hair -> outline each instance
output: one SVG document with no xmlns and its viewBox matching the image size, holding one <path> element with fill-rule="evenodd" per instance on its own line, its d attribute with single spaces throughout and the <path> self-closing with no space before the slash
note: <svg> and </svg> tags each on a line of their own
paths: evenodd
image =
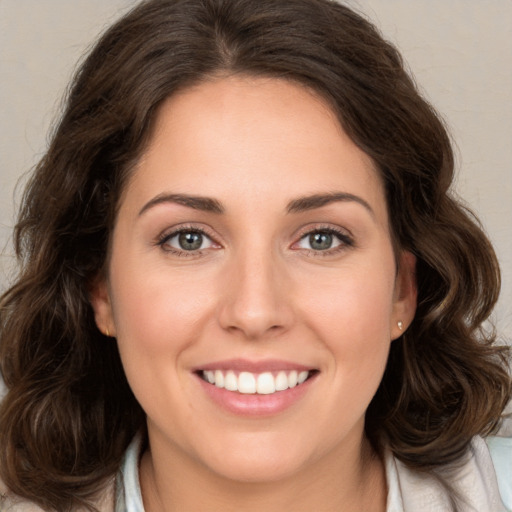
<svg viewBox="0 0 512 512">
<path fill-rule="evenodd" d="M 511 391 L 507 348 L 496 345 L 494 333 L 481 329 L 497 299 L 500 279 L 496 257 L 477 220 L 448 192 L 455 171 L 450 139 L 439 116 L 419 94 L 398 53 L 365 18 L 344 5 L 327 0 L 152 0 L 140 3 L 102 36 L 78 71 L 69 90 L 66 107 L 47 150 L 26 187 L 14 233 L 15 250 L 21 267 L 17 279 L 0 301 L 0 368 L 9 390 L 0 407 L 0 474 L 9 489 L 47 509 L 69 510 L 77 506 L 92 507 L 92 497 L 117 470 L 124 451 L 135 433 L 144 428 L 145 416 L 127 384 L 115 343 L 106 338 L 96 327 L 89 299 L 90 284 L 104 271 L 118 204 L 124 187 L 151 134 L 151 127 L 163 101 L 178 91 L 217 76 L 237 74 L 270 77 L 292 81 L 313 90 L 329 104 L 352 141 L 373 159 L 385 186 L 393 239 L 398 250 L 409 250 L 417 257 L 418 309 L 410 327 L 392 346 L 384 378 L 366 414 L 366 435 L 377 446 L 385 442 L 395 456 L 410 467 L 427 472 L 458 461 L 465 455 L 472 436 L 489 434 L 496 426 Z"/>
</svg>

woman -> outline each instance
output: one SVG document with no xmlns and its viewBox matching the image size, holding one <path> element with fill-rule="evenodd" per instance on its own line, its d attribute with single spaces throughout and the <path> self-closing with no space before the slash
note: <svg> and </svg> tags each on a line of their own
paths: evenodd
<svg viewBox="0 0 512 512">
<path fill-rule="evenodd" d="M 142 3 L 103 36 L 81 68 L 70 91 L 67 107 L 48 151 L 27 188 L 14 237 L 22 266 L 18 280 L 2 299 L 1 368 L 9 391 L 1 406 L 1 470 L 7 507 L 39 506 L 44 510 L 259 510 L 357 511 L 504 510 L 489 452 L 481 438 L 495 430 L 511 391 L 507 351 L 480 329 L 498 297 L 499 271 L 491 246 L 474 220 L 448 193 L 454 171 L 448 135 L 431 107 L 418 95 L 396 52 L 367 21 L 342 5 L 322 0 L 154 0 Z"/>
</svg>

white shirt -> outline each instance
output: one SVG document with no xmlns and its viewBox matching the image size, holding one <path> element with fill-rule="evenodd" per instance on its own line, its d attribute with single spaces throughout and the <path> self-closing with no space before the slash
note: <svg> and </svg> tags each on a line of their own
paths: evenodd
<svg viewBox="0 0 512 512">
<path fill-rule="evenodd" d="M 512 437 L 491 437 L 485 441 L 478 437 L 472 441 L 467 459 L 448 483 L 466 500 L 460 507 L 460 512 L 512 512 Z M 399 461 L 388 451 L 385 455 L 385 467 L 388 491 L 386 512 L 451 512 L 448 491 L 432 476 L 411 470 Z M 141 453 L 141 436 L 136 436 L 125 453 L 121 467 L 116 477 L 96 503 L 97 509 L 101 512 L 144 512 L 139 480 L 139 464 Z M 31 503 L 9 495 L 4 499 L 0 499 L 0 512 L 43 512 L 41 508 Z M 8 491 L 0 481 L 0 494 Z"/>
<path fill-rule="evenodd" d="M 512 438 L 500 437 L 488 438 L 487 443 L 481 438 L 477 437 L 472 441 L 467 459 L 449 482 L 467 502 L 461 504 L 460 512 L 512 512 Z M 385 466 L 388 491 L 386 512 L 447 512 L 451 510 L 448 492 L 434 477 L 411 470 L 399 461 L 388 451 L 385 455 Z M 141 441 L 139 436 L 134 439 L 127 451 L 120 471 L 117 478 L 117 491 L 115 512 L 144 512 L 138 474 Z M 499 477 L 499 485 L 497 480 L 496 473 Z"/>
</svg>

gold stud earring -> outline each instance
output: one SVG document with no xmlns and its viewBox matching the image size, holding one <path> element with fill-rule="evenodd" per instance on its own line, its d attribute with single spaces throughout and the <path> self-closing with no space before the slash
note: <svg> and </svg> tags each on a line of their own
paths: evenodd
<svg viewBox="0 0 512 512">
<path fill-rule="evenodd" d="M 400 331 L 404 330 L 403 329 L 403 323 L 402 321 L 398 321 L 397 324 Z"/>
<path fill-rule="evenodd" d="M 110 333 L 108 328 L 106 328 L 105 333 L 106 336 L 109 337 L 110 337 Z"/>
</svg>

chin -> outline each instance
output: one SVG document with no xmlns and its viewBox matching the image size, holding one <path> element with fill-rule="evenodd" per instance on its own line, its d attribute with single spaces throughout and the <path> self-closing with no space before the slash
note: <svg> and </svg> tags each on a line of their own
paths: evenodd
<svg viewBox="0 0 512 512">
<path fill-rule="evenodd" d="M 219 476 L 231 481 L 243 484 L 268 484 L 285 480 L 290 477 L 299 472 L 302 465 L 298 462 L 294 462 L 287 460 L 276 460 L 275 456 L 265 459 L 260 456 L 251 459 L 247 457 L 243 457 L 241 461 L 239 457 L 229 457 L 222 463 L 209 468 Z"/>
<path fill-rule="evenodd" d="M 208 460 L 202 459 L 214 474 L 229 480 L 244 483 L 265 484 L 284 480 L 293 475 L 300 472 L 307 462 L 304 454 L 306 450 L 301 449 L 301 453 L 297 453 L 292 449 L 287 449 L 281 441 L 278 446 L 274 443 L 267 444 L 263 441 L 258 442 L 254 439 L 252 443 L 238 443 L 237 446 L 219 447 L 218 453 L 209 453 Z"/>
</svg>

